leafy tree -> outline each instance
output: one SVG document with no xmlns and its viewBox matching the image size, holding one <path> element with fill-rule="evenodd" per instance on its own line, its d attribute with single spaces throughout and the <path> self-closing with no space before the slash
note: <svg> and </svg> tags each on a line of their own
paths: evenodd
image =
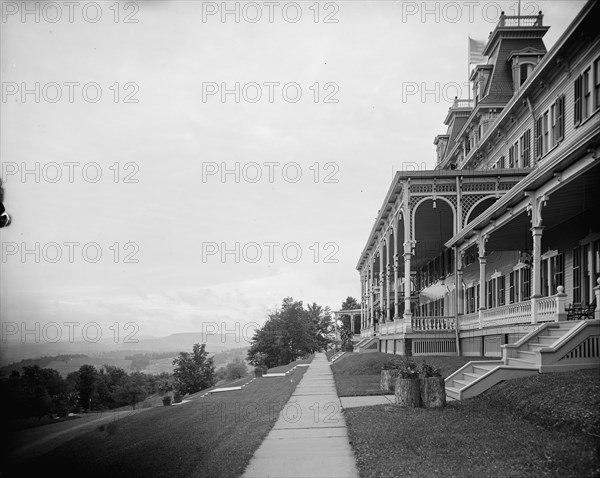
<svg viewBox="0 0 600 478">
<path fill-rule="evenodd" d="M 173 374 L 176 382 L 176 389 L 183 394 L 194 393 L 206 388 L 210 387 L 215 384 L 215 369 L 213 359 L 208 357 L 208 352 L 205 351 L 206 344 L 199 345 L 198 343 L 193 345 L 193 350 L 191 354 L 187 352 L 180 352 L 178 357 L 173 360 L 175 367 Z"/>
<path fill-rule="evenodd" d="M 120 405 L 132 405 L 133 409 L 135 409 L 136 404 L 143 400 L 148 395 L 149 391 L 147 378 L 142 372 L 135 372 L 128 376 L 117 385 L 113 393 L 113 397 L 116 403 Z"/>
<path fill-rule="evenodd" d="M 37 416 L 39 421 L 45 415 L 52 415 L 66 406 L 66 398 L 67 386 L 65 382 L 57 371 L 52 369 L 42 369 L 36 365 L 23 367 L 23 375 L 19 378 L 18 389 L 19 401 L 22 405 L 21 412 L 23 416 Z M 14 380 L 18 376 L 13 376 Z"/>
<path fill-rule="evenodd" d="M 98 386 L 99 376 L 98 372 L 94 366 L 85 364 L 81 366 L 77 372 L 76 381 L 77 388 L 79 395 L 79 403 L 84 410 L 88 410 L 92 406 L 99 408 L 96 403 L 96 401 L 99 397 L 97 389 Z"/>
<path fill-rule="evenodd" d="M 269 368 L 289 363 L 299 358 L 324 348 L 328 341 L 327 331 L 330 320 L 330 314 L 327 308 L 323 308 L 314 303 L 308 306 L 308 311 L 304 309 L 302 301 L 295 301 L 290 297 L 284 299 L 280 309 L 270 314 L 263 326 L 257 330 L 252 340 L 251 346 L 248 352 L 248 360 L 255 365 L 260 365 L 258 359 L 263 353 L 265 357 L 264 364 Z"/>
<path fill-rule="evenodd" d="M 343 315 L 339 318 L 342 324 L 339 328 L 340 337 L 342 344 L 342 349 L 348 351 L 352 351 L 353 349 L 352 338 L 353 340 L 353 335 L 351 327 L 351 323 L 352 317 L 349 315 Z M 360 309 L 360 305 L 356 299 L 350 296 L 348 296 L 341 306 L 341 311 L 347 310 L 351 310 Z"/>
<path fill-rule="evenodd" d="M 331 331 L 333 327 L 333 323 L 331 313 L 329 307 L 322 307 L 313 302 L 314 303 L 307 306 L 307 314 L 312 327 L 311 332 L 315 335 L 318 347 L 315 351 L 327 348 L 332 341 L 331 335 Z"/>
<path fill-rule="evenodd" d="M 113 408 L 118 405 L 114 395 L 117 388 L 125 383 L 129 379 L 126 371 L 118 367 L 109 365 L 104 365 L 100 370 L 98 374 L 98 381 L 96 389 L 98 397 L 96 408 Z"/>
<path fill-rule="evenodd" d="M 162 372 L 157 376 L 155 378 L 155 384 L 154 389 L 162 395 L 173 391 L 175 386 L 175 380 L 172 374 L 166 372 Z"/>
<path fill-rule="evenodd" d="M 248 372 L 246 364 L 242 358 L 236 357 L 233 362 L 229 363 L 225 368 L 225 379 L 229 381 L 237 380 L 246 376 Z"/>
</svg>

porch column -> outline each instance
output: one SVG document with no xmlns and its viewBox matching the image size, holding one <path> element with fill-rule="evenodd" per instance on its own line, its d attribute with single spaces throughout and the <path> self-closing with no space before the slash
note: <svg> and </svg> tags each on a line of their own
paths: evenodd
<svg viewBox="0 0 600 478">
<path fill-rule="evenodd" d="M 403 315 L 405 319 L 411 319 L 412 315 L 411 310 L 411 285 L 410 281 L 411 275 L 411 264 L 412 250 L 412 246 L 411 242 L 404 242 L 404 283 L 405 287 L 404 294 L 404 311 Z"/>
<path fill-rule="evenodd" d="M 464 304 L 463 297 L 464 293 L 463 286 L 463 257 L 462 253 L 458 251 L 458 248 L 455 248 L 455 275 L 456 279 L 455 288 L 456 292 L 455 307 L 455 314 L 464 314 Z"/>
<path fill-rule="evenodd" d="M 399 279 L 398 275 L 399 269 L 398 256 L 397 252 L 394 256 L 394 266 L 393 264 L 394 272 L 394 320 L 399 318 L 399 306 L 398 302 L 399 298 L 398 290 L 399 286 Z"/>
<path fill-rule="evenodd" d="M 596 303 L 596 307 L 594 313 L 594 319 L 600 319 L 600 279 L 599 277 L 596 281 L 597 285 L 594 288 L 595 299 Z"/>
<path fill-rule="evenodd" d="M 360 279 L 361 281 L 361 299 L 360 303 L 361 309 L 360 319 L 361 327 L 361 331 L 364 327 L 364 299 L 365 295 L 364 278 L 362 274 L 361 275 Z"/>
<path fill-rule="evenodd" d="M 479 299 L 479 329 L 483 328 L 483 312 L 486 308 L 486 292 L 485 288 L 486 266 L 486 262 L 487 260 L 485 256 L 486 253 L 485 248 L 486 237 L 482 236 L 478 239 L 479 259 L 479 292 L 480 290 Z"/>
<path fill-rule="evenodd" d="M 379 260 L 380 267 L 379 280 L 379 288 L 380 306 L 381 318 L 385 318 L 384 300 L 384 296 L 383 291 L 385 279 L 385 273 L 383 251 L 383 241 L 381 241 L 379 249 Z"/>
<path fill-rule="evenodd" d="M 355 314 L 350 314 L 351 323 L 350 324 L 350 328 L 353 335 L 355 331 L 355 323 L 354 325 L 355 318 Z"/>
<path fill-rule="evenodd" d="M 533 284 L 531 299 L 531 322 L 535 324 L 537 321 L 537 301 L 541 296 L 541 243 L 544 226 L 534 226 L 531 228 L 533 240 L 533 250 L 531 280 Z"/>
<path fill-rule="evenodd" d="M 374 313 L 375 315 L 374 306 L 374 260 L 370 266 L 370 277 L 369 300 L 369 327 L 374 327 Z"/>
<path fill-rule="evenodd" d="M 390 291 L 391 277 L 392 277 L 391 273 L 392 265 L 391 267 L 390 246 L 390 240 L 389 242 L 390 234 L 388 237 L 386 248 L 386 308 L 386 321 L 392 321 L 391 310 Z"/>
<path fill-rule="evenodd" d="M 398 248 L 399 230 L 400 225 L 399 222 L 399 216 L 397 213 L 394 217 L 394 231 L 393 240 L 394 244 L 393 251 L 393 259 L 394 281 L 394 320 L 399 319 L 399 306 L 398 302 L 399 298 L 398 290 L 399 286 L 399 252 Z"/>
</svg>

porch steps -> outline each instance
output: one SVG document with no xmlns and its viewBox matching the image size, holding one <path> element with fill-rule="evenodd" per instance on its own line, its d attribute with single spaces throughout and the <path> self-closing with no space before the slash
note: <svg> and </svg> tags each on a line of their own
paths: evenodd
<svg viewBox="0 0 600 478">
<path fill-rule="evenodd" d="M 354 352 L 364 353 L 365 352 L 377 352 L 378 348 L 377 346 L 379 341 L 378 337 L 367 337 L 362 340 L 357 344 L 356 344 L 354 348 Z M 372 346 L 375 344 L 375 347 Z"/>
<path fill-rule="evenodd" d="M 338 352 L 338 353 L 331 357 L 331 363 L 333 363 L 348 356 L 347 352 Z"/>
<path fill-rule="evenodd" d="M 600 320 L 579 321 L 543 324 L 514 344 L 503 345 L 503 359 L 496 361 L 475 361 L 469 362 L 446 379 L 446 393 L 448 397 L 458 400 L 474 397 L 502 381 L 542 373 L 585 368 L 600 368 L 600 352 L 595 344 L 600 340 Z"/>
</svg>

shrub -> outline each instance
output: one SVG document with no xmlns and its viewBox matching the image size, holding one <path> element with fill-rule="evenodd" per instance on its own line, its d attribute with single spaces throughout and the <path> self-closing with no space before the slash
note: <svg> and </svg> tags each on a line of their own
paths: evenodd
<svg viewBox="0 0 600 478">
<path fill-rule="evenodd" d="M 405 378 L 414 379 L 419 378 L 442 377 L 441 370 L 432 366 L 424 361 L 420 365 L 415 362 L 412 357 L 394 356 L 387 360 L 382 367 L 383 370 L 393 370 L 397 371 L 397 376 L 401 378 Z"/>
<path fill-rule="evenodd" d="M 385 370 L 397 370 L 398 378 L 414 379 L 419 378 L 420 371 L 417 363 L 410 357 L 400 357 L 396 356 L 391 358 L 381 367 Z"/>
</svg>

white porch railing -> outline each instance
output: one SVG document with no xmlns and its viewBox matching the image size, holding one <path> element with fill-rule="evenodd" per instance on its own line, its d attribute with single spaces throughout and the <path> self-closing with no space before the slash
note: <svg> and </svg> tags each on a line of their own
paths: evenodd
<svg viewBox="0 0 600 478">
<path fill-rule="evenodd" d="M 402 323 L 403 325 L 403 319 L 398 319 L 388 322 L 383 322 L 380 324 L 379 331 L 380 335 L 396 334 L 403 331 Z"/>
<path fill-rule="evenodd" d="M 547 322 L 556 320 L 557 308 L 557 301 L 555 296 L 550 296 L 552 297 L 547 297 L 535 299 L 537 320 L 539 322 Z"/>
<path fill-rule="evenodd" d="M 466 330 L 480 327 L 479 326 L 479 315 L 477 311 L 472 313 L 466 314 L 459 316 L 459 320 L 460 330 Z"/>
<path fill-rule="evenodd" d="M 516 303 L 509 304 L 459 316 L 459 322 L 460 330 L 471 330 L 477 328 L 493 327 L 517 324 L 528 324 L 566 320 L 565 304 L 566 296 L 564 289 L 561 285 L 557 293 L 553 296 L 530 299 Z M 380 335 L 386 335 L 406 333 L 413 331 L 452 331 L 456 328 L 455 316 L 427 316 L 425 317 L 412 317 L 409 322 L 403 318 L 392 321 L 381 322 L 375 326 L 374 332 Z M 600 297 L 600 285 L 597 293 Z"/>
<path fill-rule="evenodd" d="M 455 326 L 455 321 L 454 317 L 442 317 L 432 316 L 430 317 L 413 317 L 411 320 L 411 326 L 413 331 L 431 331 L 454 330 Z"/>
<path fill-rule="evenodd" d="M 482 310 L 482 318 L 483 326 L 502 325 L 520 323 L 531 323 L 532 319 L 531 308 L 531 300 L 528 300 L 520 302 L 489 309 Z"/>
</svg>

